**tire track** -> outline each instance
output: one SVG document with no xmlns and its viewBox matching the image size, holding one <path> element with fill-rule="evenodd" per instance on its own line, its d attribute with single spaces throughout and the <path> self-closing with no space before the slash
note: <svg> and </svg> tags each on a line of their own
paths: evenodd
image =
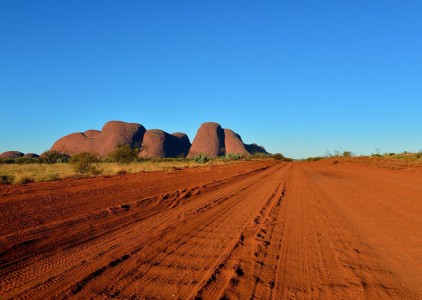
<svg viewBox="0 0 422 300">
<path fill-rule="evenodd" d="M 224 181 L 211 183 L 208 190 L 205 185 L 201 188 L 188 189 L 177 192 L 173 195 L 165 195 L 150 201 L 153 203 L 157 202 L 164 205 L 157 206 L 156 210 L 152 209 L 149 215 L 141 212 L 136 213 L 137 206 L 145 201 L 133 203 L 115 208 L 114 213 L 110 214 L 112 221 L 103 223 L 106 217 L 95 221 L 104 227 L 99 228 L 99 232 L 95 235 L 77 243 L 73 240 L 45 249 L 41 253 L 37 253 L 11 263 L 1 268 L 2 275 L 1 280 L 0 296 L 37 297 L 43 295 L 51 296 L 51 289 L 58 291 L 58 296 L 63 290 L 57 289 L 57 284 L 66 287 L 78 278 L 85 278 L 103 266 L 107 265 L 114 260 L 107 257 L 122 257 L 128 254 L 127 246 L 133 249 L 135 245 L 144 245 L 150 241 L 154 234 L 144 235 L 138 235 L 141 230 L 148 233 L 156 233 L 157 237 L 170 226 L 176 226 L 186 218 L 202 214 L 230 198 L 231 197 L 218 197 L 211 206 L 208 197 L 199 197 L 207 193 L 235 195 L 243 190 L 242 186 L 247 187 L 255 180 L 273 172 L 272 168 L 264 168 L 247 174 L 243 174 Z M 45 231 L 52 232 L 56 231 L 61 232 L 64 227 L 58 226 Z M 83 219 L 80 223 L 86 223 L 87 219 Z M 34 231 L 26 235 L 33 235 Z M 143 205 L 138 208 L 142 211 Z"/>
</svg>

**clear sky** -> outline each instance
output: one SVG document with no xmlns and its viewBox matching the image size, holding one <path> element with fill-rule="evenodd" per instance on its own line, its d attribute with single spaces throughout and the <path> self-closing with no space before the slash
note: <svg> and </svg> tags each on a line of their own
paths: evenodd
<svg viewBox="0 0 422 300">
<path fill-rule="evenodd" d="M 422 1 L 373 0 L 291 1 L 97 1 L 29 1 L 1 0 L 0 5 L 0 152 L 11 150 L 39 153 L 47 149 L 60 137 L 72 132 L 99 129 L 110 119 L 141 123 L 148 129 L 159 128 L 169 132 L 185 131 L 192 140 L 201 122 L 214 121 L 239 133 L 245 142 L 262 144 L 271 152 L 279 152 L 294 158 L 322 155 L 328 150 L 351 150 L 358 154 L 375 152 L 376 147 L 385 152 L 420 151 L 422 143 Z"/>
</svg>

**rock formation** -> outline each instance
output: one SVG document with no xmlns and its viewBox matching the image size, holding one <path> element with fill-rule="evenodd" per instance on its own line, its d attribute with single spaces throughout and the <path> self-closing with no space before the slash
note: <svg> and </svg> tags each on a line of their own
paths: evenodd
<svg viewBox="0 0 422 300">
<path fill-rule="evenodd" d="M 269 154 L 265 149 L 263 146 L 260 146 L 254 143 L 252 144 L 245 144 L 245 147 L 249 153 L 253 155 L 253 154 L 258 153 Z"/>
<path fill-rule="evenodd" d="M 142 125 L 135 123 L 129 123 L 118 121 L 111 121 L 106 123 L 102 129 L 101 133 L 95 140 L 94 144 L 97 149 L 97 153 L 101 156 L 105 156 L 116 148 L 120 145 L 128 145 L 133 148 L 140 148 L 142 143 L 143 137 L 146 131 L 146 130 Z"/>
<path fill-rule="evenodd" d="M 198 154 L 205 154 L 211 157 L 222 156 L 233 153 L 246 154 L 263 153 L 268 154 L 263 147 L 253 144 L 249 145 L 243 143 L 240 135 L 229 129 L 223 129 L 220 124 L 212 122 L 203 123 L 198 130 L 192 144 L 185 133 L 176 133 L 170 134 L 164 131 L 158 129 L 146 130 L 142 125 L 135 123 L 127 123 L 119 121 L 110 121 L 105 124 L 101 131 L 97 130 L 88 130 L 84 132 L 72 133 L 61 138 L 55 142 L 51 149 L 70 156 L 82 152 L 88 152 L 97 154 L 101 157 L 104 157 L 120 145 L 128 145 L 133 148 L 140 148 L 139 157 L 144 158 L 183 157 L 187 156 L 192 157 Z"/>
<path fill-rule="evenodd" d="M 264 148 L 255 144 L 250 145 L 244 144 L 240 136 L 240 135 L 229 129 L 222 129 L 218 123 L 208 122 L 210 123 L 203 123 L 199 129 L 192 143 L 192 146 L 188 156 L 192 157 L 198 154 L 205 154 L 210 157 L 214 157 L 233 153 L 246 154 L 253 154 L 257 152 L 268 154 Z"/>
<path fill-rule="evenodd" d="M 187 134 L 179 132 L 177 132 L 172 134 L 177 140 L 177 141 L 175 144 L 176 148 L 175 152 L 178 153 L 178 156 L 185 157 L 187 156 L 189 152 L 191 147 L 191 143 Z"/>
<path fill-rule="evenodd" d="M 8 151 L 4 152 L 0 154 L 0 158 L 8 158 L 6 159 L 12 158 L 16 158 L 23 157 L 24 155 L 24 153 L 17 151 Z"/>
<path fill-rule="evenodd" d="M 144 158 L 153 158 L 176 157 L 185 157 L 189 150 L 190 146 L 190 142 L 186 134 L 178 133 L 171 135 L 161 130 L 157 129 L 153 129 L 151 130 L 147 130 L 144 136 L 140 153 L 139 152 L 139 157 Z"/>
<path fill-rule="evenodd" d="M 87 137 L 84 133 L 78 132 L 80 133 L 72 133 L 61 138 L 55 142 L 51 149 L 53 151 L 57 151 L 63 154 L 72 155 L 83 152 L 88 152 L 92 153 L 97 152 L 94 145 L 95 139 Z"/>
<path fill-rule="evenodd" d="M 224 129 L 224 133 L 225 137 L 224 142 L 225 140 L 225 146 L 226 154 L 234 153 L 243 154 L 249 154 L 240 136 L 231 130 L 229 129 Z"/>
<path fill-rule="evenodd" d="M 214 157 L 222 155 L 225 155 L 224 142 L 224 131 L 220 124 L 212 122 L 202 123 L 198 130 L 196 135 L 194 139 L 188 156 L 192 157 L 199 154 L 205 154 L 210 157 Z"/>
<path fill-rule="evenodd" d="M 27 158 L 39 158 L 39 155 L 34 153 L 27 153 L 22 157 Z"/>
<path fill-rule="evenodd" d="M 119 145 L 128 145 L 132 147 L 140 147 L 142 142 L 143 136 L 146 130 L 142 125 L 135 123 L 129 123 L 117 121 L 110 121 L 103 126 L 102 131 L 94 130 L 89 130 L 83 133 L 73 133 L 65 136 L 55 142 L 51 149 L 67 155 L 72 155 L 78 153 L 85 152 L 96 153 L 102 158 L 112 151 Z"/>
</svg>

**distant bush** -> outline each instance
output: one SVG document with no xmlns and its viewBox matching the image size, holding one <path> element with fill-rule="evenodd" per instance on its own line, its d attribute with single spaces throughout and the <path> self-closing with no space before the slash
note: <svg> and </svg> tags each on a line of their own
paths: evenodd
<svg viewBox="0 0 422 300">
<path fill-rule="evenodd" d="M 352 157 L 353 156 L 353 152 L 351 151 L 343 151 L 343 157 Z"/>
<path fill-rule="evenodd" d="M 50 163 L 65 163 L 69 162 L 70 158 L 70 156 L 59 152 L 54 150 L 47 150 L 40 155 L 40 160 L 41 162 Z"/>
<path fill-rule="evenodd" d="M 318 161 L 323 159 L 326 157 L 309 157 L 305 159 L 305 160 L 309 162 L 312 161 Z"/>
<path fill-rule="evenodd" d="M 35 163 L 39 163 L 42 161 L 38 158 L 21 157 L 17 158 L 0 158 L 0 164 L 26 164 Z"/>
<path fill-rule="evenodd" d="M 284 160 L 284 158 L 285 158 L 283 154 L 279 153 L 275 153 L 277 154 L 273 154 L 272 157 L 273 158 L 277 160 Z"/>
<path fill-rule="evenodd" d="M 205 163 L 209 161 L 209 158 L 207 154 L 206 154 L 200 153 L 202 154 L 198 154 L 192 157 L 192 160 L 198 163 Z"/>
<path fill-rule="evenodd" d="M 254 152 L 252 156 L 252 158 L 262 159 L 263 158 L 268 158 L 269 156 L 268 154 L 260 152 Z"/>
<path fill-rule="evenodd" d="M 137 160 L 139 152 L 139 149 L 133 149 L 128 145 L 120 145 L 108 155 L 112 162 L 120 163 L 123 164 L 127 164 Z"/>
<path fill-rule="evenodd" d="M 225 159 L 228 160 L 236 161 L 242 159 L 243 157 L 243 155 L 239 153 L 228 153 L 230 154 L 226 154 Z"/>
<path fill-rule="evenodd" d="M 84 152 L 82 152 L 71 157 L 70 161 L 69 161 L 74 167 L 75 172 L 82 174 L 91 173 L 95 175 L 97 175 L 101 173 L 94 165 L 94 163 L 98 162 L 98 161 L 97 157 L 90 153 Z"/>
</svg>

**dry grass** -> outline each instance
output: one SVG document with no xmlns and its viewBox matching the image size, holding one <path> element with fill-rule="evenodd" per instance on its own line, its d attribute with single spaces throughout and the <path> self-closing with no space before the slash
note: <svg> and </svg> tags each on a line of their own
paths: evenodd
<svg viewBox="0 0 422 300">
<path fill-rule="evenodd" d="M 361 163 L 367 165 L 389 169 L 396 170 L 420 170 L 422 167 L 422 153 L 407 153 L 395 154 L 390 154 L 381 155 L 365 156 L 360 156 L 347 158 L 341 157 L 335 157 L 341 162 L 348 162 Z"/>
<path fill-rule="evenodd" d="M 3 183 L 7 183 L 24 184 L 32 182 L 44 182 L 69 178 L 79 178 L 81 175 L 76 174 L 72 165 L 68 163 L 58 163 L 54 164 L 0 164 L 0 177 Z M 163 171 L 172 171 L 180 169 L 204 166 L 218 165 L 230 163 L 237 163 L 234 161 L 228 161 L 218 159 L 203 163 L 198 163 L 190 160 L 174 161 L 148 161 L 132 163 L 124 165 L 116 163 L 99 163 L 95 164 L 96 168 L 101 172 L 97 175 L 120 175 L 128 173 Z M 85 176 L 96 176 L 91 174 Z"/>
</svg>

